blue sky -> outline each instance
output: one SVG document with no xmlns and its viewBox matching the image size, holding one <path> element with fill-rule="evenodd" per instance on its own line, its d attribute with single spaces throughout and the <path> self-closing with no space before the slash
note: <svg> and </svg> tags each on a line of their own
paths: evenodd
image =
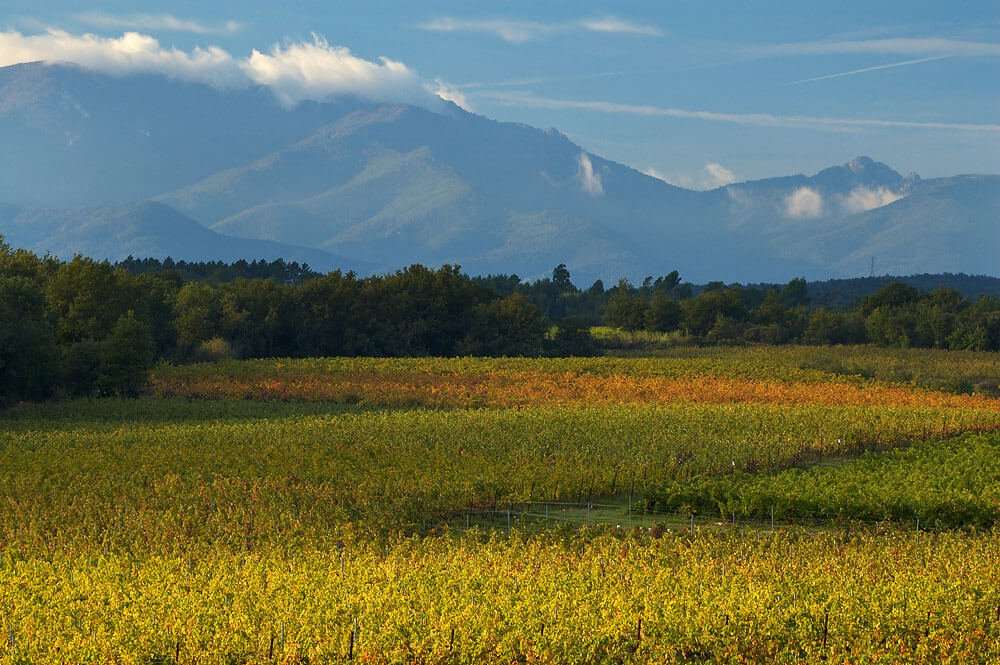
<svg viewBox="0 0 1000 665">
<path fill-rule="evenodd" d="M 326 39 L 324 48 L 347 47 L 356 58 L 346 65 L 377 63 L 350 80 L 375 96 L 391 96 L 390 89 L 411 86 L 410 97 L 418 98 L 417 84 L 447 91 L 473 110 L 493 118 L 559 129 L 591 151 L 691 187 L 709 187 L 726 181 L 813 171 L 864 154 L 926 177 L 964 173 L 1000 173 L 1000 5 L 996 2 L 707 2 L 499 2 L 495 3 L 318 1 L 279 3 L 250 0 L 213 2 L 110 2 L 81 9 L 78 2 L 6 0 L 0 13 L 0 65 L 48 47 L 39 39 L 26 52 L 24 40 L 60 28 L 72 39 L 86 33 L 115 40 L 128 30 L 155 37 L 160 49 L 185 51 L 213 46 L 239 60 L 257 49 L 266 55 L 278 43 L 286 56 L 295 43 L 313 43 L 314 34 Z M 389 72 L 377 58 L 386 57 L 404 69 Z M 287 64 L 287 59 L 262 62 L 268 67 Z"/>
</svg>

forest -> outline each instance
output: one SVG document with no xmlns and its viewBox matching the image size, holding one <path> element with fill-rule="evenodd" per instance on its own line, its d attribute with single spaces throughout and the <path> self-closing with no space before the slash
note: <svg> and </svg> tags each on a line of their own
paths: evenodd
<svg viewBox="0 0 1000 665">
<path fill-rule="evenodd" d="M 686 283 L 676 271 L 635 285 L 623 280 L 608 289 L 600 280 L 585 289 L 574 284 L 566 265 L 556 266 L 550 278 L 524 282 L 516 275 L 469 276 L 454 264 L 434 269 L 415 264 L 394 273 L 362 277 L 352 273 L 319 274 L 302 265 L 282 262 L 193 263 L 132 259 L 116 264 L 77 256 L 68 262 L 0 245 L 0 403 L 62 395 L 136 395 L 145 388 L 149 369 L 160 360 L 181 363 L 233 358 L 357 356 L 586 356 L 600 354 L 605 343 L 590 334 L 595 325 L 623 331 L 649 331 L 675 345 L 776 344 L 872 344 L 884 346 L 995 351 L 1000 349 L 1000 298 L 985 295 L 973 300 L 950 288 L 923 291 L 896 280 L 842 308 L 813 305 L 808 284 L 801 277 L 781 286 L 747 286 L 718 283 L 696 286 Z"/>
</svg>

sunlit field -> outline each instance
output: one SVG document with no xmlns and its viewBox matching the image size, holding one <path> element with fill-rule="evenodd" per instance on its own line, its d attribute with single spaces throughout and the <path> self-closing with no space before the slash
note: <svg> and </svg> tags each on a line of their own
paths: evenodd
<svg viewBox="0 0 1000 665">
<path fill-rule="evenodd" d="M 364 359 L 237 361 L 156 369 L 150 394 L 135 400 L 79 400 L 13 407 L 0 414 L 0 663 L 239 663 L 720 662 L 993 662 L 1000 657 L 1000 469 L 1000 401 L 989 393 L 1000 372 L 994 354 L 795 348 L 780 349 L 681 349 L 664 357 L 556 360 Z"/>
</svg>

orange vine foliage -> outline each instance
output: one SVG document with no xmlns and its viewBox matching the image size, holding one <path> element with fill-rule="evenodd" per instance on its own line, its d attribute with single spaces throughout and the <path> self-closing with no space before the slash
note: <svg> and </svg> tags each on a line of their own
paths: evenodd
<svg viewBox="0 0 1000 665">
<path fill-rule="evenodd" d="M 705 375 L 684 377 L 601 375 L 567 372 L 493 371 L 480 373 L 420 373 L 403 371 L 395 373 L 344 372 L 276 377 L 251 376 L 239 377 L 217 375 L 207 371 L 193 376 L 154 376 L 154 390 L 157 395 L 217 399 L 297 400 L 347 402 L 374 406 L 507 407 L 538 405 L 696 403 L 718 404 L 741 403 L 836 406 L 912 406 L 1000 410 L 1000 400 L 980 395 L 961 395 L 878 383 L 781 381 Z"/>
</svg>

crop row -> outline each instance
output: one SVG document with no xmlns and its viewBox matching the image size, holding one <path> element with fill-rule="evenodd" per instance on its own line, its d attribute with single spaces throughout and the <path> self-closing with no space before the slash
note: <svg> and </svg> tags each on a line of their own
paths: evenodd
<svg viewBox="0 0 1000 665">
<path fill-rule="evenodd" d="M 679 347 L 652 357 L 538 358 L 327 358 L 230 361 L 210 364 L 161 367 L 156 378 L 167 383 L 188 381 L 215 374 L 240 381 L 270 378 L 280 380 L 336 374 L 413 375 L 524 373 L 651 376 L 674 378 L 705 376 L 784 381 L 828 381 L 839 377 L 857 381 L 875 380 L 906 385 L 968 392 L 974 385 L 1000 382 L 1000 355 L 987 353 L 917 349 L 889 349 L 866 346 L 844 347 Z"/>
<path fill-rule="evenodd" d="M 66 422 L 32 428 L 23 422 L 0 433 L 0 550 L 45 551 L 82 544 L 104 548 L 176 549 L 193 542 L 219 542 L 246 549 L 270 541 L 324 541 L 348 522 L 373 530 L 419 529 L 463 509 L 534 500 L 582 499 L 650 490 L 671 482 L 700 476 L 774 470 L 872 449 L 891 449 L 919 439 L 998 427 L 1000 415 L 992 411 L 899 407 L 790 407 L 774 405 L 694 405 L 357 412 L 301 415 L 301 405 L 269 406 L 262 419 L 157 420 L 158 409 L 175 415 L 175 402 L 143 399 L 134 408 L 144 410 L 144 423 Z"/>
<path fill-rule="evenodd" d="M 577 405 L 691 403 L 747 403 L 843 406 L 917 406 L 1000 410 L 1000 400 L 981 395 L 958 395 L 895 385 L 841 379 L 824 381 L 793 381 L 699 374 L 681 377 L 654 373 L 624 373 L 629 368 L 609 364 L 601 369 L 619 369 L 622 373 L 596 373 L 583 369 L 559 372 L 540 363 L 534 370 L 484 366 L 477 371 L 450 371 L 455 368 L 446 360 L 422 369 L 402 360 L 393 366 L 388 360 L 367 366 L 363 362 L 338 360 L 328 361 L 263 361 L 249 365 L 238 363 L 162 369 L 153 377 L 153 390 L 157 396 L 211 399 L 326 401 L 377 407 L 390 406 L 450 407 L 467 408 L 573 404 Z"/>
<path fill-rule="evenodd" d="M 132 665 L 155 663 L 341 663 L 349 657 L 366 663 L 600 662 L 827 662 L 988 663 L 1000 657 L 1000 540 L 994 535 L 872 533 L 851 535 L 791 533 L 746 537 L 709 533 L 653 538 L 631 534 L 497 539 L 450 535 L 383 542 L 349 541 L 339 548 L 315 549 L 279 544 L 250 553 L 233 553 L 206 546 L 170 556 L 66 555 L 27 559 L 0 555 L 0 663 L 114 662 Z"/>
<path fill-rule="evenodd" d="M 785 470 L 774 474 L 755 475 L 743 473 L 675 481 L 649 495 L 646 507 L 658 510 L 698 511 L 727 516 L 766 518 L 772 515 L 778 518 L 803 517 L 917 521 L 928 527 L 992 526 L 1000 520 L 1000 436 L 990 435 L 966 435 L 953 440 L 925 443 L 903 450 L 865 454 L 858 458 L 840 463 Z"/>
</svg>

